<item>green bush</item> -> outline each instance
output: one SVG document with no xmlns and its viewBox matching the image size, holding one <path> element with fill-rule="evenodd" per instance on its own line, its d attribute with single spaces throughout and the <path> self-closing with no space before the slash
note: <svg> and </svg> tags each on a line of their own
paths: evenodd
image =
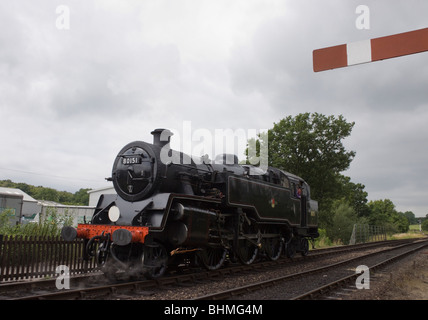
<svg viewBox="0 0 428 320">
<path fill-rule="evenodd" d="M 55 236 L 59 235 L 63 226 L 67 225 L 71 225 L 73 220 L 72 216 L 67 214 L 63 215 L 59 215 L 55 208 L 48 208 L 45 216 L 41 216 L 38 223 L 36 222 L 31 222 L 26 224 L 22 224 L 14 225 L 9 218 L 10 211 L 7 209 L 0 213 L 0 234 L 7 235 L 37 236 Z"/>
<path fill-rule="evenodd" d="M 319 236 L 315 241 L 315 248 L 319 248 L 331 246 L 333 245 L 332 241 L 327 237 L 326 230 L 324 229 L 318 228 Z"/>
<path fill-rule="evenodd" d="M 425 219 L 422 223 L 421 227 L 423 231 L 428 231 L 428 219 Z"/>
<path fill-rule="evenodd" d="M 353 207 L 343 200 L 339 200 L 334 202 L 332 208 L 333 217 L 332 220 L 332 225 L 327 228 L 327 236 L 334 242 L 339 242 L 343 244 L 348 244 L 349 240 L 351 236 L 354 224 L 357 222 L 358 218 Z"/>
</svg>

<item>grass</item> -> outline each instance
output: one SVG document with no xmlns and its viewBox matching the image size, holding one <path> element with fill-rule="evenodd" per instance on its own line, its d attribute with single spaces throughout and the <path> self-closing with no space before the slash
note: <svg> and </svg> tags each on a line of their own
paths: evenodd
<svg viewBox="0 0 428 320">
<path fill-rule="evenodd" d="M 428 233 L 419 231 L 419 224 L 415 224 L 417 225 L 410 225 L 409 227 L 409 231 L 406 233 L 400 233 L 391 235 L 387 237 L 388 240 L 392 240 L 405 239 L 419 238 L 426 237 Z"/>
<path fill-rule="evenodd" d="M 410 225 L 409 228 L 409 232 L 411 232 L 415 231 L 420 232 L 420 225 L 418 224 L 413 224 L 415 225 Z"/>
<path fill-rule="evenodd" d="M 409 239 L 416 238 L 422 238 L 428 236 L 427 232 L 419 232 L 419 224 L 414 225 L 410 225 L 409 231 L 406 233 L 400 233 L 389 235 L 387 235 L 387 240 Z M 319 229 L 320 237 L 316 239 L 315 244 L 316 249 L 336 246 L 343 245 L 343 244 L 340 240 L 332 242 L 326 235 L 326 231 L 322 229 Z M 313 246 L 310 246 L 311 251 Z"/>
</svg>

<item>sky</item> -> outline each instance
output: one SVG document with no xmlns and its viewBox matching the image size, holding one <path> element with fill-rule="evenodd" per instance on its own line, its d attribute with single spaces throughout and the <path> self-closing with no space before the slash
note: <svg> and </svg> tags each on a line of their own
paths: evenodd
<svg viewBox="0 0 428 320">
<path fill-rule="evenodd" d="M 138 0 L 133 1 L 93 0 L 17 0 L 0 2 L 0 178 L 74 192 L 82 188 L 98 188 L 110 185 L 104 179 L 110 176 L 115 157 L 124 145 L 135 140 L 152 141 L 151 131 L 156 128 L 173 129 L 172 147 L 183 151 L 202 152 L 195 135 L 204 131 L 217 147 L 221 130 L 241 131 L 249 137 L 251 131 L 268 129 L 285 117 L 305 112 L 316 112 L 328 115 L 343 115 L 348 122 L 356 122 L 351 136 L 343 140 L 346 148 L 357 153 L 346 174 L 355 183 L 364 183 L 369 200 L 391 199 L 399 211 L 413 211 L 417 217 L 428 214 L 428 62 L 428 52 L 316 73 L 312 69 L 312 51 L 316 49 L 400 33 L 428 27 L 428 2 L 424 0 L 375 0 L 356 1 L 322 0 Z M 362 17 L 356 10 L 362 3 L 369 9 L 364 30 L 355 23 Z"/>
</svg>

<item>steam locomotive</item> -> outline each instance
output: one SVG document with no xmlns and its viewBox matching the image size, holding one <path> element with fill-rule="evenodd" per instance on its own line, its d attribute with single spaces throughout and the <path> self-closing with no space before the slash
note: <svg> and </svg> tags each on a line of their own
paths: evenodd
<svg viewBox="0 0 428 320">
<path fill-rule="evenodd" d="M 94 257 L 105 274 L 112 275 L 121 270 L 131 273 L 141 273 L 150 278 L 160 277 L 170 268 L 185 264 L 198 264 L 210 270 L 218 269 L 227 261 L 250 264 L 261 257 L 276 261 L 283 253 L 291 258 L 297 251 L 306 256 L 309 249 L 309 242 L 318 236 L 317 218 L 318 203 L 310 198 L 310 186 L 296 175 L 271 167 L 264 171 L 255 166 L 238 164 L 236 155 L 224 154 L 217 156 L 214 162 L 204 159 L 198 163 L 189 155 L 170 149 L 171 130 L 157 129 L 152 132 L 153 144 L 140 141 L 131 142 L 122 148 L 114 161 L 111 178 L 117 195 L 104 194 L 100 198 L 90 223 L 62 229 L 62 236 L 67 242 L 77 238 L 85 239 L 86 247 L 83 254 L 85 258 Z"/>
</svg>

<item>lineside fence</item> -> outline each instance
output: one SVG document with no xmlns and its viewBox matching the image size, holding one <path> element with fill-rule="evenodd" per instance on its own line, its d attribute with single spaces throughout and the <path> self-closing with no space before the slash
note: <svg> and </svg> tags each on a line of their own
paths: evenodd
<svg viewBox="0 0 428 320">
<path fill-rule="evenodd" d="M 350 240 L 349 244 L 351 245 L 355 244 L 362 243 L 387 240 L 386 228 L 382 226 L 378 226 L 363 224 L 354 224 L 353 231 Z"/>
<path fill-rule="evenodd" d="M 70 242 L 66 242 L 59 236 L 12 236 L 0 235 L 0 282 L 14 281 L 33 278 L 54 277 L 60 275 L 56 271 L 57 266 L 64 265 L 68 267 L 70 274 L 76 274 L 85 273 L 97 270 L 97 265 L 94 258 L 87 261 L 82 259 L 82 255 L 85 243 L 83 239 L 76 239 Z"/>
</svg>

